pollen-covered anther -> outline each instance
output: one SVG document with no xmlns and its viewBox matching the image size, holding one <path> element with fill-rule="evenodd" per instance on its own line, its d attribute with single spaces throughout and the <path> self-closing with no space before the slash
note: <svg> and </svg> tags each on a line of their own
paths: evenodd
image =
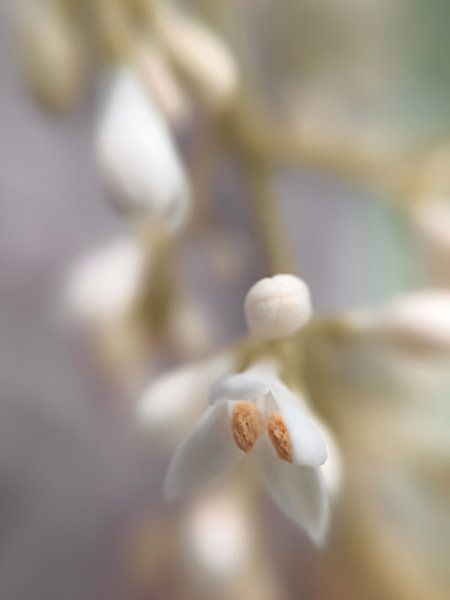
<svg viewBox="0 0 450 600">
<path fill-rule="evenodd" d="M 276 451 L 279 458 L 291 463 L 293 458 L 292 444 L 289 433 L 283 420 L 280 414 L 274 411 L 268 418 L 267 423 L 267 433 Z"/>
<path fill-rule="evenodd" d="M 263 429 L 263 421 L 260 413 L 254 402 L 237 402 L 233 409 L 231 423 L 233 437 L 236 444 L 239 449 L 245 452 L 249 452 L 253 447 Z"/>
</svg>

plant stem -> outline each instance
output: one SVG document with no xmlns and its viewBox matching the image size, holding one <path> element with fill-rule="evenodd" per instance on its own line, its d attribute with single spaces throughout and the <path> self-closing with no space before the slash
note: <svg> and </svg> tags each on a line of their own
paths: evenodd
<svg viewBox="0 0 450 600">
<path fill-rule="evenodd" d="M 273 275 L 279 273 L 289 273 L 295 271 L 295 263 L 278 209 L 271 185 L 271 173 L 268 167 L 264 164 L 247 161 L 247 174 L 249 186 L 249 200 L 254 214 L 266 257 L 269 273 Z"/>
</svg>

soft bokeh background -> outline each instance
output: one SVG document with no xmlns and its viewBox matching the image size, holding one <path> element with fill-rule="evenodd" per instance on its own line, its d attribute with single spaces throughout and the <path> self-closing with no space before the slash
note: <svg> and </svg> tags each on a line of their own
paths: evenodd
<svg viewBox="0 0 450 600">
<path fill-rule="evenodd" d="M 142 448 L 132 437 L 127 417 L 128 399 L 91 363 L 85 341 L 64 320 L 59 300 L 68 268 L 75 258 L 128 229 L 106 202 L 93 157 L 93 136 L 103 89 L 94 81 L 80 109 L 65 117 L 47 115 L 34 104 L 22 79 L 15 45 L 14 0 L 1 0 L 0 5 L 0 595 L 1 600 L 175 598 L 189 597 L 179 582 L 180 568 L 176 560 L 158 563 L 154 573 L 146 558 L 152 543 L 163 544 L 157 533 L 162 508 L 160 490 L 167 456 L 156 448 Z M 217 2 L 195 2 L 207 12 L 223 11 L 222 27 L 255 76 L 252 82 L 274 114 L 288 112 L 296 98 L 306 96 L 310 106 L 327 94 L 333 110 L 356 111 L 361 119 L 391 136 L 406 141 L 431 138 L 450 126 L 449 5 L 447 1 L 385 3 L 329 0 L 319 3 L 230 2 L 226 10 Z M 327 311 L 380 301 L 413 286 L 421 277 L 407 230 L 392 204 L 380 202 L 380 193 L 305 169 L 278 172 L 275 183 L 283 220 L 298 259 L 298 272 L 309 283 L 316 310 Z M 245 330 L 241 302 L 249 286 L 266 272 L 252 218 L 236 167 L 231 163 L 221 168 L 210 194 L 218 219 L 235 241 L 241 267 L 230 284 L 217 277 L 205 278 L 206 246 L 191 243 L 183 259 L 194 298 L 204 306 L 212 324 L 213 346 L 217 348 Z M 308 542 L 263 500 L 269 518 L 265 534 L 287 598 L 364 598 L 332 558 L 319 558 Z M 131 589 L 128 551 L 141 531 L 147 531 L 139 570 L 140 590 Z M 315 53 L 320 57 L 318 71 L 309 67 Z M 294 76 L 292 66 L 298 63 L 303 77 Z M 330 41 L 330 28 L 336 35 L 336 49 Z M 359 89 L 356 100 L 350 91 Z"/>
</svg>

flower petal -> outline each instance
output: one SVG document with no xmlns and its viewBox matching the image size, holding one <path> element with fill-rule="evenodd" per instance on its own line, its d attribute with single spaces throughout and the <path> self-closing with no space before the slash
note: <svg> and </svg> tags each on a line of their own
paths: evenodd
<svg viewBox="0 0 450 600">
<path fill-rule="evenodd" d="M 320 468 L 295 465 L 279 460 L 274 450 L 266 439 L 262 439 L 257 446 L 257 458 L 266 487 L 274 500 L 286 515 L 306 531 L 314 543 L 319 546 L 324 544 L 328 531 L 330 507 Z"/>
<path fill-rule="evenodd" d="M 209 406 L 203 414 L 186 439 L 180 444 L 175 452 L 168 470 L 165 482 L 165 495 L 170 500 L 184 494 L 190 494 L 199 486 L 218 475 L 233 462 L 240 457 L 240 453 L 233 441 L 227 403 L 223 402 L 215 406 Z"/>
<path fill-rule="evenodd" d="M 302 402 L 301 398 L 297 397 L 278 379 L 271 381 L 271 396 L 282 417 L 290 436 L 293 449 L 293 461 L 295 464 L 308 466 L 318 466 L 323 464 L 327 458 L 327 449 L 324 438 L 320 429 L 314 418 L 308 412 L 304 402 L 305 408 L 302 407 Z"/>
<path fill-rule="evenodd" d="M 137 420 L 150 435 L 157 435 L 170 442 L 180 436 L 180 430 L 184 432 L 192 426 L 201 414 L 205 406 L 208 388 L 215 379 L 232 367 L 232 358 L 230 354 L 223 354 L 208 360 L 192 364 L 183 368 L 174 369 L 163 374 L 152 381 L 144 391 L 138 403 L 136 414 Z"/>
<path fill-rule="evenodd" d="M 273 377 L 273 367 L 271 363 L 258 363 L 249 369 L 241 373 L 228 375 L 218 380 L 211 388 L 208 397 L 209 404 L 213 404 L 225 400 L 237 401 L 248 400 L 267 394 L 270 390 L 269 382 L 272 375 Z"/>
</svg>

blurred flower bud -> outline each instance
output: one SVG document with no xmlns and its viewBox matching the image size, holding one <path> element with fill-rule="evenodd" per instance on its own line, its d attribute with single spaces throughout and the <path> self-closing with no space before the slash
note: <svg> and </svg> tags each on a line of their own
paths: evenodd
<svg viewBox="0 0 450 600">
<path fill-rule="evenodd" d="M 116 240 L 109 245 L 94 252 L 77 263 L 70 274 L 67 295 L 67 302 L 71 315 L 89 324 L 106 324 L 120 319 L 128 312 L 137 296 L 144 265 L 144 257 L 142 249 L 134 238 Z"/>
<path fill-rule="evenodd" d="M 308 321 L 312 313 L 309 290 L 306 285 L 301 279 L 289 274 L 282 274 L 269 278 L 264 278 L 253 285 L 247 294 L 245 301 L 245 313 L 248 327 L 251 333 L 261 338 L 276 338 L 288 336 L 294 333 Z"/>
<path fill-rule="evenodd" d="M 135 48 L 134 55 L 136 63 L 136 67 L 142 77 L 143 81 L 153 93 L 156 103 L 169 122 L 174 126 L 181 125 L 187 121 L 191 113 L 191 107 L 190 102 L 186 94 L 174 75 L 165 55 L 160 48 L 146 40 L 146 43 L 138 43 Z"/>
<path fill-rule="evenodd" d="M 166 46 L 176 66 L 189 81 L 205 104 L 212 110 L 221 110 L 226 108 L 234 99 L 237 93 L 239 81 L 237 64 L 225 44 L 216 34 L 204 25 L 197 22 L 184 13 L 167 4 L 158 3 L 157 20 L 157 29 L 162 41 Z"/>
<path fill-rule="evenodd" d="M 211 340 L 211 332 L 213 328 L 207 317 L 206 313 L 187 299 L 180 303 L 174 307 L 170 328 L 169 335 L 178 351 L 189 357 L 204 355 L 210 346 Z"/>
<path fill-rule="evenodd" d="M 450 291 L 443 289 L 425 289 L 400 296 L 378 308 L 353 310 L 340 316 L 340 326 L 331 326 L 326 336 L 330 341 L 334 340 L 336 346 L 344 357 L 344 348 L 360 348 L 355 357 L 361 358 L 364 353 L 371 351 L 378 362 L 384 360 L 392 364 L 402 357 L 406 358 L 427 359 L 432 356 L 431 364 L 437 355 L 446 359 L 450 358 Z"/>
<path fill-rule="evenodd" d="M 185 558 L 194 580 L 198 584 L 206 591 L 209 587 L 226 586 L 231 589 L 251 562 L 253 534 L 246 512 L 244 503 L 235 496 L 219 489 L 194 504 L 188 513 L 184 530 L 184 544 Z"/>
<path fill-rule="evenodd" d="M 416 205 L 412 212 L 412 223 L 413 233 L 416 239 L 427 270 L 427 274 L 435 284 L 450 285 L 450 200 L 444 196 L 438 196 L 434 198 L 428 198 Z"/>
<path fill-rule="evenodd" d="M 86 67 L 83 43 L 75 24 L 64 11 L 63 3 L 42 0 L 35 2 L 25 1 L 21 7 L 18 16 L 19 38 L 21 45 L 22 62 L 29 85 L 35 95 L 45 108 L 60 112 L 68 111 L 78 103 L 85 88 L 86 80 Z"/>
<path fill-rule="evenodd" d="M 131 71 L 123 69 L 116 74 L 99 129 L 97 143 L 98 158 L 101 170 L 118 207 L 133 216 L 162 218 L 170 229 L 176 230 L 185 223 L 189 205 L 189 192 L 187 180 L 169 130 L 161 115 L 141 83 Z"/>
<path fill-rule="evenodd" d="M 420 350 L 421 348 L 450 353 L 450 290 L 427 289 L 400 297 L 386 305 L 377 316 L 377 326 L 397 340 L 409 343 L 411 347 Z"/>
</svg>

